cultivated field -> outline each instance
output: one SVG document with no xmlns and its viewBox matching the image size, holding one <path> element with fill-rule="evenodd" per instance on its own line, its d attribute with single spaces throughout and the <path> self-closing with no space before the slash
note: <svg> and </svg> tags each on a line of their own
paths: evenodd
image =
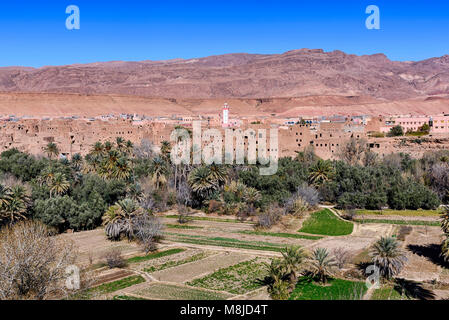
<svg viewBox="0 0 449 320">
<path fill-rule="evenodd" d="M 114 242 L 106 240 L 103 229 L 62 235 L 75 241 L 80 251 L 79 263 L 91 265 L 98 275 L 96 287 L 83 297 L 87 299 L 115 299 L 119 300 L 142 299 L 186 299 L 190 300 L 225 299 L 270 299 L 263 281 L 267 273 L 267 266 L 273 258 L 280 257 L 280 250 L 288 245 L 300 245 L 309 251 L 319 247 L 334 250 L 342 247 L 351 253 L 352 259 L 350 264 L 338 279 L 333 280 L 324 287 L 310 282 L 306 279 L 299 281 L 289 299 L 409 299 L 389 284 L 377 290 L 367 290 L 363 278 L 354 278 L 350 269 L 369 262 L 368 252 L 371 245 L 382 236 L 394 236 L 402 240 L 409 261 L 399 277 L 412 281 L 420 281 L 426 289 L 433 290 L 437 298 L 449 297 L 449 267 L 433 257 L 435 248 L 442 240 L 441 230 L 438 226 L 396 224 L 391 217 L 385 215 L 383 221 L 349 222 L 340 218 L 333 209 L 325 209 L 311 214 L 299 220 L 279 225 L 271 230 L 255 229 L 252 221 L 239 222 L 231 217 L 197 214 L 186 224 L 179 225 L 173 211 L 161 216 L 165 226 L 165 234 L 157 252 L 144 256 L 135 243 L 126 241 Z M 108 269 L 104 264 L 102 255 L 113 247 L 120 248 L 127 259 L 128 265 L 120 269 Z M 428 218 L 428 211 L 421 216 L 415 213 L 406 214 L 415 218 Z"/>
</svg>

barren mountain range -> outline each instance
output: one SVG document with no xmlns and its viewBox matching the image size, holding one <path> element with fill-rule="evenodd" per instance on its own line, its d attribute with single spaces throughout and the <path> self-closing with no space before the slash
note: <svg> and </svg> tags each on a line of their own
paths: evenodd
<svg viewBox="0 0 449 320">
<path fill-rule="evenodd" d="M 61 115 L 69 113 L 84 114 L 93 114 L 125 111 L 147 113 L 214 113 L 223 101 L 232 99 L 235 112 L 243 114 L 276 114 L 290 116 L 301 114 L 354 113 L 380 114 L 391 113 L 428 113 L 449 112 L 449 55 L 415 62 L 392 61 L 382 54 L 358 56 L 337 51 L 328 52 L 318 49 L 302 49 L 274 55 L 244 54 L 231 54 L 194 59 L 179 59 L 163 61 L 110 62 L 62 66 L 52 66 L 39 68 L 17 67 L 0 68 L 0 113 Z"/>
</svg>

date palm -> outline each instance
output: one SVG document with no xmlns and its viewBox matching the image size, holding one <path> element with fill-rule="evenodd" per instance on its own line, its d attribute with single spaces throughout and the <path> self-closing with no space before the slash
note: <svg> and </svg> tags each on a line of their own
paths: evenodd
<svg viewBox="0 0 449 320">
<path fill-rule="evenodd" d="M 441 250 L 442 248 L 441 256 L 444 260 L 449 262 L 449 236 L 443 241 Z"/>
<path fill-rule="evenodd" d="M 399 243 L 394 237 L 383 237 L 374 244 L 370 252 L 371 257 L 373 262 L 380 270 L 380 274 L 386 279 L 390 279 L 400 273 L 408 259 L 407 258 L 404 251 L 400 247 Z"/>
<path fill-rule="evenodd" d="M 134 148 L 134 144 L 129 140 L 127 140 L 124 147 L 124 150 L 127 155 L 132 156 L 132 155 Z"/>
<path fill-rule="evenodd" d="M 449 235 L 449 207 L 445 207 L 443 213 L 441 213 L 441 225 L 443 232 L 447 235 Z"/>
<path fill-rule="evenodd" d="M 310 270 L 313 276 L 318 278 L 319 282 L 326 283 L 328 277 L 334 275 L 334 269 L 337 264 L 335 260 L 330 254 L 328 250 L 324 248 L 316 248 L 313 252 L 311 259 L 309 260 Z"/>
<path fill-rule="evenodd" d="M 90 155 L 99 157 L 103 155 L 104 151 L 104 147 L 102 143 L 100 142 L 96 142 L 93 147 L 91 151 L 90 150 Z"/>
<path fill-rule="evenodd" d="M 119 240 L 120 236 L 124 229 L 125 219 L 125 214 L 119 205 L 115 204 L 117 205 L 110 206 L 103 215 L 102 218 L 103 225 L 105 226 L 105 231 L 108 238 L 112 240 Z"/>
<path fill-rule="evenodd" d="M 52 142 L 50 143 L 48 143 L 44 150 L 46 153 L 48 157 L 48 158 L 52 159 L 54 155 L 56 158 L 59 154 L 59 150 L 56 144 Z"/>
<path fill-rule="evenodd" d="M 249 204 L 254 204 L 262 199 L 260 192 L 256 189 L 251 187 L 246 187 L 246 188 L 243 195 L 243 200 Z"/>
<path fill-rule="evenodd" d="M 26 219 L 27 207 L 25 202 L 19 198 L 14 197 L 9 201 L 8 205 L 3 208 L 0 212 L 0 220 L 4 221 L 5 220 L 9 221 L 10 225 L 17 221 L 22 219 Z"/>
<path fill-rule="evenodd" d="M 118 179 L 126 180 L 130 177 L 131 173 L 131 166 L 130 162 L 127 158 L 123 157 L 122 157 L 117 160 L 115 167 L 113 169 L 113 176 Z"/>
<path fill-rule="evenodd" d="M 105 161 L 103 164 L 104 165 L 106 169 L 110 170 L 112 172 L 114 169 L 119 158 L 121 157 L 120 152 L 114 149 L 109 151 L 108 152 Z"/>
<path fill-rule="evenodd" d="M 445 234 L 446 238 L 443 242 L 441 248 L 441 255 L 444 260 L 449 261 L 449 208 L 445 206 L 444 211 L 441 215 L 441 225 L 442 229 Z"/>
<path fill-rule="evenodd" d="M 310 183 L 316 185 L 320 185 L 324 182 L 329 180 L 333 178 L 334 173 L 334 169 L 331 162 L 327 160 L 325 160 L 319 159 L 316 163 L 309 168 L 309 179 Z"/>
<path fill-rule="evenodd" d="M 4 186 L 0 184 L 0 208 L 1 208 L 7 205 L 11 199 L 11 189 L 8 187 Z"/>
<path fill-rule="evenodd" d="M 124 152 L 125 148 L 125 140 L 121 137 L 117 137 L 116 140 L 116 146 L 118 151 L 123 152 Z"/>
<path fill-rule="evenodd" d="M 209 169 L 210 175 L 213 180 L 217 181 L 218 184 L 221 185 L 226 181 L 227 176 L 227 172 L 226 167 L 222 166 L 223 165 L 211 164 L 209 167 Z"/>
<path fill-rule="evenodd" d="M 108 238 L 114 240 L 119 240 L 122 233 L 129 239 L 131 239 L 133 235 L 133 220 L 134 218 L 143 214 L 143 210 L 138 206 L 136 202 L 130 199 L 126 199 L 119 201 L 114 205 L 108 208 L 102 217 L 103 225 L 105 225 L 105 231 Z"/>
<path fill-rule="evenodd" d="M 113 150 L 113 146 L 114 147 L 113 145 L 110 141 L 106 141 L 103 146 L 104 152 L 106 155 L 109 151 Z"/>
<path fill-rule="evenodd" d="M 170 157 L 171 149 L 171 145 L 169 141 L 165 141 L 165 140 L 161 142 L 161 145 L 160 150 L 161 154 L 164 159 L 168 159 Z"/>
<path fill-rule="evenodd" d="M 69 188 L 70 185 L 66 178 L 64 174 L 60 173 L 56 173 L 49 186 L 50 192 L 50 197 L 55 194 L 57 195 L 61 195 L 66 193 Z"/>
<path fill-rule="evenodd" d="M 285 265 L 282 260 L 276 258 L 272 259 L 270 264 L 265 264 L 268 270 L 268 274 L 265 279 L 265 282 L 268 286 L 268 291 L 271 296 L 274 300 L 286 300 L 289 295 L 289 290 L 290 284 L 287 280 L 287 276 L 286 272 Z"/>
<path fill-rule="evenodd" d="M 154 158 L 150 166 L 151 180 L 154 186 L 158 189 L 163 186 L 167 183 L 168 168 L 164 160 L 160 158 Z"/>
<path fill-rule="evenodd" d="M 196 168 L 191 171 L 188 177 L 188 182 L 192 190 L 201 197 L 206 198 L 216 190 L 217 190 L 219 186 L 217 181 L 211 176 L 209 168 L 205 166 L 201 166 Z"/>
<path fill-rule="evenodd" d="M 40 175 L 38 178 L 38 180 L 41 186 L 44 185 L 50 186 L 57 172 L 55 168 L 53 166 L 49 166 L 42 170 Z"/>
<path fill-rule="evenodd" d="M 244 197 L 246 192 L 247 192 L 247 186 L 243 183 L 239 181 L 230 181 L 232 182 L 224 187 L 224 188 L 226 192 L 229 192 L 234 194 L 236 198 L 243 200 Z"/>
<path fill-rule="evenodd" d="M 288 275 L 290 283 L 293 287 L 296 283 L 298 275 L 302 270 L 305 260 L 306 262 L 307 255 L 301 246 L 291 246 L 285 248 L 285 250 L 281 252 L 283 257 L 284 272 Z"/>
<path fill-rule="evenodd" d="M 71 160 L 72 165 L 75 170 L 78 171 L 82 168 L 83 160 L 82 156 L 78 153 L 74 154 Z"/>
<path fill-rule="evenodd" d="M 7 221 L 11 224 L 21 219 L 25 219 L 29 207 L 31 203 L 31 199 L 28 191 L 23 185 L 17 184 L 8 189 L 8 201 L 2 204 L 0 208 L 0 220 Z"/>
</svg>

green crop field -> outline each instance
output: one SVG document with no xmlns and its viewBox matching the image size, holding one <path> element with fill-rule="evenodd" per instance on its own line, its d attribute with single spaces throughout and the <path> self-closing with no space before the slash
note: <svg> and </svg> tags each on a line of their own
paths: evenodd
<svg viewBox="0 0 449 320">
<path fill-rule="evenodd" d="M 353 223 L 348 221 L 344 221 L 340 219 L 328 209 L 325 209 L 311 214 L 309 218 L 303 223 L 303 227 L 297 231 L 305 233 L 334 236 L 348 235 L 352 233 L 353 229 Z"/>
<path fill-rule="evenodd" d="M 344 280 L 340 279 L 332 279 L 325 285 L 320 284 L 307 277 L 301 277 L 299 280 L 289 299 L 292 300 L 360 300 L 367 290 L 365 283 L 366 282 Z"/>
</svg>

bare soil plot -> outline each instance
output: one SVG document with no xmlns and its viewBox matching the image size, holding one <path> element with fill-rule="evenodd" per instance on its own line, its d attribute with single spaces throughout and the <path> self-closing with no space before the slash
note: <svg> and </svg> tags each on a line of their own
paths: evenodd
<svg viewBox="0 0 449 320">
<path fill-rule="evenodd" d="M 408 262 L 400 275 L 400 276 L 410 280 L 423 281 L 430 281 L 435 280 L 449 283 L 449 276 L 447 273 L 448 264 L 443 261 L 439 256 L 440 252 L 440 245 L 443 238 L 443 233 L 439 227 L 414 226 L 412 231 L 405 239 L 404 247 L 407 251 L 408 255 Z"/>
<path fill-rule="evenodd" d="M 224 293 L 205 290 L 171 284 L 155 283 L 143 288 L 132 291 L 130 293 L 149 299 L 174 300 L 223 300 L 227 299 L 231 297 L 231 295 Z"/>
<path fill-rule="evenodd" d="M 95 264 L 102 261 L 105 253 L 113 248 L 120 248 L 124 257 L 128 257 L 142 253 L 138 245 L 134 242 L 122 241 L 116 242 L 108 240 L 105 235 L 104 229 L 100 228 L 95 230 L 72 233 L 66 233 L 59 236 L 74 241 L 79 253 L 78 259 L 78 263 L 83 264 L 88 264 L 92 259 L 92 263 Z"/>
<path fill-rule="evenodd" d="M 326 248 L 329 250 L 331 250 L 339 248 L 343 248 L 351 252 L 358 252 L 363 250 L 368 247 L 382 236 L 387 236 L 393 234 L 394 227 L 390 225 L 376 224 L 365 225 L 355 224 L 354 230 L 352 234 L 347 236 L 329 237 L 320 240 L 314 241 L 307 248 L 314 249 L 320 247 Z"/>
<path fill-rule="evenodd" d="M 247 254 L 243 254 L 227 252 L 223 253 L 220 253 L 210 257 L 201 260 L 156 272 L 152 273 L 152 276 L 159 281 L 163 281 L 181 283 L 200 277 L 213 272 L 220 268 L 227 267 L 250 258 Z"/>
</svg>

